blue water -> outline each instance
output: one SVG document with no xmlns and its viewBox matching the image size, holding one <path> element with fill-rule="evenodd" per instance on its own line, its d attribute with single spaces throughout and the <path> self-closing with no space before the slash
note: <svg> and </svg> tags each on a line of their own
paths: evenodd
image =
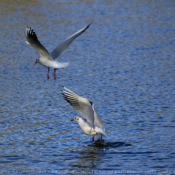
<svg viewBox="0 0 175 175">
<path fill-rule="evenodd" d="M 19 1 L 0 0 L 0 25 L 1 29 L 0 36 L 0 129 L 0 174 L 8 174 L 12 173 L 25 174 L 102 174 L 175 174 L 175 60 L 174 56 L 175 46 L 175 0 L 165 0 L 154 1 L 148 0 L 140 1 L 136 0 L 96 1 L 59 1 L 43 0 Z M 69 61 L 71 66 L 57 71 L 57 81 L 53 79 L 53 69 L 51 73 L 51 79 L 47 81 L 47 69 L 39 65 L 33 65 L 38 56 L 34 49 L 25 43 L 24 29 L 28 26 L 32 27 L 37 34 L 40 41 L 50 52 L 59 43 L 79 29 L 87 25 L 94 18 L 92 26 L 77 39 L 73 43 L 60 59 L 61 62 Z M 105 124 L 107 136 L 104 144 L 91 141 L 91 137 L 83 134 L 76 123 L 69 120 L 79 114 L 63 99 L 61 92 L 64 86 L 94 102 L 95 107 Z"/>
</svg>

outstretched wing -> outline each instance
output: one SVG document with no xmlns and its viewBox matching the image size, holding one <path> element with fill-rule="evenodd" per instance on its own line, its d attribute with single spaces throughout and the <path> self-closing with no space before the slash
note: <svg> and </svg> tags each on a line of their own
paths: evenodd
<svg viewBox="0 0 175 175">
<path fill-rule="evenodd" d="M 51 55 L 54 60 L 58 58 L 68 47 L 74 40 L 75 39 L 79 36 L 89 28 L 92 22 L 91 20 L 91 23 L 90 23 L 85 27 L 81 29 L 69 37 L 55 48 L 51 53 Z"/>
<path fill-rule="evenodd" d="M 53 60 L 50 55 L 48 51 L 46 49 L 40 42 L 38 39 L 36 34 L 33 29 L 30 28 L 32 27 L 28 27 L 25 29 L 26 43 L 32 46 L 38 53 L 42 59 L 46 59 L 46 61 L 49 60 Z"/>
<path fill-rule="evenodd" d="M 94 111 L 94 125 L 99 127 L 100 128 L 105 132 L 105 128 L 103 123 L 100 117 L 96 111 L 95 112 L 94 105 L 92 105 L 92 107 Z"/>
<path fill-rule="evenodd" d="M 94 129 L 94 112 L 92 108 L 92 102 L 91 102 L 85 98 L 82 97 L 73 92 L 65 87 L 64 88 L 64 89 L 62 93 L 62 94 L 66 101 L 78 111 L 83 114 L 83 115 L 91 125 Z"/>
</svg>

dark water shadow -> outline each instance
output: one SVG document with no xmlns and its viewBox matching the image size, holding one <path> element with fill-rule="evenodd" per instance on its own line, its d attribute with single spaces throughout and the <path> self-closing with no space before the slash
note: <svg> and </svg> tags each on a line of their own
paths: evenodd
<svg viewBox="0 0 175 175">
<path fill-rule="evenodd" d="M 116 141 L 116 142 L 103 141 L 103 142 L 99 139 L 94 142 L 86 142 L 86 145 L 89 147 L 99 149 L 97 148 L 101 149 L 105 149 L 116 148 L 124 146 L 124 147 L 131 146 L 132 146 L 130 143 L 122 142 L 117 141 L 119 142 Z"/>
</svg>

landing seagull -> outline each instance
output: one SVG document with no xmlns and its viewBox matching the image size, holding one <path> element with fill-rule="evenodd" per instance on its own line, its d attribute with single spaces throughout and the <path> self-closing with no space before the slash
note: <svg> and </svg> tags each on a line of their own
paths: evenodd
<svg viewBox="0 0 175 175">
<path fill-rule="evenodd" d="M 68 89 L 69 88 L 64 87 L 64 89 L 62 92 L 62 94 L 64 98 L 66 101 L 83 115 L 87 121 L 86 123 L 82 118 L 78 116 L 71 120 L 72 121 L 76 121 L 79 125 L 84 134 L 89 135 L 93 135 L 92 140 L 93 142 L 96 135 L 101 135 L 101 141 L 103 141 L 102 136 L 103 135 L 105 135 L 106 137 L 105 129 L 104 125 L 102 121 L 97 113 L 94 108 L 94 104 L 90 101 L 87 99 L 82 97 Z"/>
<path fill-rule="evenodd" d="M 26 43 L 30 45 L 38 52 L 39 56 L 38 60 L 37 58 L 34 64 L 35 65 L 38 63 L 48 68 L 47 78 L 48 80 L 50 79 L 50 75 L 49 74 L 50 68 L 54 68 L 54 79 L 56 79 L 56 70 L 59 68 L 67 67 L 69 64 L 69 62 L 59 62 L 55 59 L 58 59 L 62 54 L 74 40 L 89 28 L 92 22 L 92 20 L 87 26 L 81 29 L 69 37 L 64 41 L 61 43 L 50 53 L 47 50 L 40 42 L 37 37 L 36 33 L 34 31 L 31 27 L 28 27 L 25 29 Z"/>
</svg>

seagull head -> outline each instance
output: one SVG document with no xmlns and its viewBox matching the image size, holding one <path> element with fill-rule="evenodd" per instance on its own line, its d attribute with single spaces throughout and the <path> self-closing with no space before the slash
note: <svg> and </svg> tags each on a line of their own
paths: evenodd
<svg viewBox="0 0 175 175">
<path fill-rule="evenodd" d="M 36 59 L 35 63 L 34 64 L 35 66 L 38 62 L 39 64 L 39 59 Z"/>
<path fill-rule="evenodd" d="M 73 121 L 79 122 L 80 117 L 78 116 L 70 120 Z"/>
</svg>

